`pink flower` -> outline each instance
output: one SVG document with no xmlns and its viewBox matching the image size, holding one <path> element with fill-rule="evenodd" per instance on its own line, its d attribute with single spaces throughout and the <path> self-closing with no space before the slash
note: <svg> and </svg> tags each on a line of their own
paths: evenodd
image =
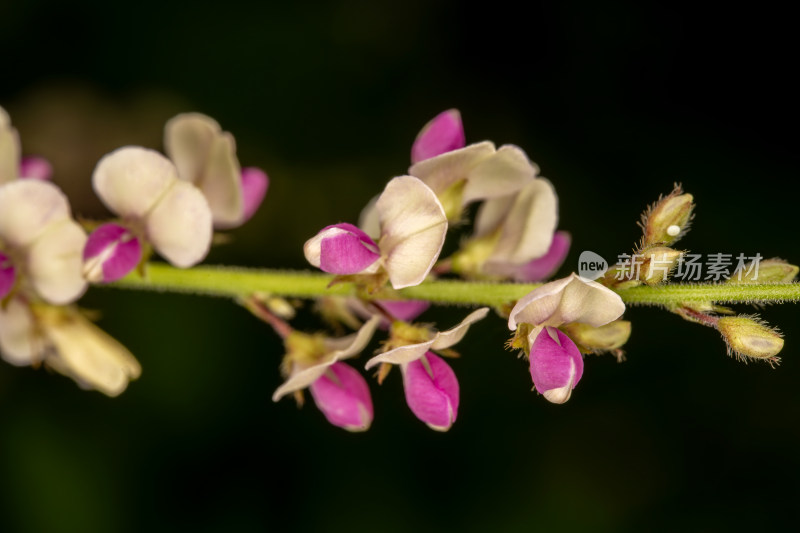
<svg viewBox="0 0 800 533">
<path fill-rule="evenodd" d="M 554 327 L 546 327 L 540 331 L 530 349 L 530 372 L 536 390 L 550 402 L 559 404 L 564 403 L 569 399 L 572 391 L 582 377 L 583 369 L 583 360 L 580 352 L 573 341 L 564 333 Z"/>
<path fill-rule="evenodd" d="M 349 431 L 363 431 L 369 428 L 373 419 L 373 407 L 369 388 L 365 380 L 358 371 L 345 363 L 335 362 L 328 368 L 324 374 L 313 382 L 309 388 L 316 405 L 331 424 L 345 429 Z"/>
<path fill-rule="evenodd" d="M 456 419 L 459 402 L 459 385 L 455 374 L 449 365 L 440 357 L 429 351 L 418 359 L 402 366 L 403 379 L 406 402 L 416 417 L 425 423 L 431 428 L 438 431 L 448 431 Z"/>
</svg>

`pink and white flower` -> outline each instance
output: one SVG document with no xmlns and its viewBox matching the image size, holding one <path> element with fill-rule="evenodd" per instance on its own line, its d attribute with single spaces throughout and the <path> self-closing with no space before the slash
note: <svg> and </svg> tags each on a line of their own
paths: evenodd
<svg viewBox="0 0 800 533">
<path fill-rule="evenodd" d="M 164 138 L 165 151 L 177 168 L 179 178 L 195 185 L 207 199 L 213 215 L 214 226 L 218 228 L 233 228 L 241 225 L 253 216 L 265 197 L 269 183 L 268 175 L 256 167 L 241 168 L 237 157 L 234 137 L 228 132 L 223 131 L 214 119 L 199 113 L 184 113 L 174 117 L 166 123 Z"/>
<path fill-rule="evenodd" d="M 155 151 L 139 147 L 123 147 L 105 156 L 98 162 L 93 175 L 93 184 L 95 191 L 106 206 L 121 217 L 121 222 L 101 226 L 90 237 L 84 252 L 84 273 L 89 280 L 95 282 L 107 282 L 119 279 L 135 268 L 141 258 L 143 244 L 148 243 L 172 264 L 183 268 L 192 266 L 201 261 L 208 253 L 212 237 L 212 214 L 208 204 L 201 192 L 189 183 L 178 179 L 176 168 L 168 159 Z"/>
<path fill-rule="evenodd" d="M 425 279 L 437 259 L 442 248 L 447 230 L 447 220 L 441 204 L 434 193 L 419 179 L 409 176 L 401 176 L 391 180 L 375 203 L 375 211 L 378 221 L 377 239 L 373 239 L 364 231 L 350 224 L 344 223 L 326 227 L 304 244 L 305 258 L 313 265 L 327 272 L 343 275 L 356 274 L 374 274 L 381 270 L 385 271 L 392 285 L 396 289 L 417 285 Z"/>
</svg>

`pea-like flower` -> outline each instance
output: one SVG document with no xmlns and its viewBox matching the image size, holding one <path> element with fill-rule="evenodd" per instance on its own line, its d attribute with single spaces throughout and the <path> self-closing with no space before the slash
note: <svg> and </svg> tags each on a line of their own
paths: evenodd
<svg viewBox="0 0 800 533">
<path fill-rule="evenodd" d="M 578 323 L 599 327 L 614 321 L 624 313 L 625 306 L 619 295 L 598 283 L 572 274 L 566 278 L 545 284 L 520 299 L 510 313 L 508 324 L 509 329 L 518 331 L 512 345 L 525 348 L 529 355 L 531 374 L 536 390 L 552 403 L 563 403 L 569 399 L 571 392 L 582 376 L 583 362 L 578 348 L 568 336 L 556 328 L 565 324 Z"/>
<path fill-rule="evenodd" d="M 261 169 L 254 167 L 241 168 L 237 157 L 234 137 L 228 132 L 223 131 L 218 123 L 208 116 L 198 113 L 184 113 L 174 117 L 165 124 L 164 144 L 166 153 L 175 164 L 180 178 L 193 184 L 204 194 L 210 206 L 215 228 L 233 228 L 241 225 L 252 217 L 264 199 L 270 180 Z"/>
<path fill-rule="evenodd" d="M 402 371 L 404 388 L 407 404 L 416 417 L 433 429 L 439 431 L 447 431 L 456 420 L 459 402 L 459 388 L 458 381 L 452 369 L 434 350 L 447 353 L 451 347 L 463 339 L 472 324 L 484 318 L 488 314 L 489 308 L 481 308 L 471 313 L 455 327 L 443 332 L 436 332 L 422 326 L 417 326 L 401 322 L 393 324 L 387 346 L 389 350 L 370 359 L 366 365 L 366 370 L 378 365 L 399 365 Z"/>
<path fill-rule="evenodd" d="M 98 162 L 93 175 L 94 190 L 106 206 L 121 217 L 121 222 L 103 225 L 90 235 L 84 253 L 84 275 L 92 282 L 107 282 L 119 279 L 135 268 L 142 256 L 143 245 L 147 244 L 174 265 L 180 267 L 189 267 L 201 261 L 208 253 L 212 237 L 212 214 L 204 195 L 191 184 L 178 178 L 176 168 L 167 158 L 155 151 L 139 147 L 123 147 L 105 156 Z"/>
<path fill-rule="evenodd" d="M 54 185 L 48 182 L 36 180 L 16 180 L 0 185 L 0 300 L 16 288 L 21 292 L 30 294 L 52 304 L 64 304 L 74 301 L 85 291 L 86 283 L 81 274 L 81 252 L 86 241 L 84 230 L 71 218 L 69 203 L 63 193 Z"/>
<path fill-rule="evenodd" d="M 372 336 L 380 319 L 375 316 L 361 327 L 357 333 L 342 338 L 331 338 L 319 335 L 309 335 L 294 331 L 285 338 L 287 352 L 283 359 L 282 370 L 287 379 L 273 394 L 272 401 L 278 401 L 285 395 L 309 388 L 317 406 L 332 424 L 350 431 L 363 431 L 369 428 L 373 418 L 373 406 L 366 381 L 356 370 L 340 361 L 357 355 L 365 348 Z"/>
<path fill-rule="evenodd" d="M 6 361 L 17 366 L 37 365 L 42 363 L 77 382 L 82 388 L 95 389 L 109 396 L 117 396 L 125 390 L 130 380 L 138 378 L 141 372 L 140 364 L 127 349 L 88 320 L 74 306 L 53 306 L 45 304 L 31 304 L 21 297 L 13 297 L 4 308 L 0 306 L 0 352 Z"/>
<path fill-rule="evenodd" d="M 375 210 L 378 220 L 378 236 L 375 241 L 365 232 L 353 225 L 344 223 L 326 227 L 304 244 L 305 258 L 313 265 L 327 272 L 343 275 L 356 274 L 372 274 L 384 271 L 392 285 L 396 289 L 417 285 L 425 279 L 441 252 L 447 230 L 447 220 L 442 206 L 433 191 L 417 178 L 408 175 L 391 179 L 375 203 Z"/>
</svg>

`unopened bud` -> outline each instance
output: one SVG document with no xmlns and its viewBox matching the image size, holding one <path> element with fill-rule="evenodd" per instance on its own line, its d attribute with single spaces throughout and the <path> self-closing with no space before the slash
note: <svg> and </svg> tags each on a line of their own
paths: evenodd
<svg viewBox="0 0 800 533">
<path fill-rule="evenodd" d="M 579 323 L 572 323 L 562 326 L 562 328 L 570 338 L 574 341 L 581 351 L 588 352 L 602 352 L 614 350 L 623 346 L 629 339 L 631 332 L 631 322 L 624 320 L 617 320 L 599 327 L 594 327 L 587 324 Z"/>
<path fill-rule="evenodd" d="M 779 333 L 773 329 L 752 318 L 741 316 L 735 317 L 723 317 L 718 320 L 717 327 L 728 345 L 730 351 L 734 352 L 740 359 L 744 358 L 763 359 L 773 363 L 777 361 L 776 355 L 782 350 L 784 342 Z"/>
<path fill-rule="evenodd" d="M 797 275 L 800 268 L 785 261 L 780 259 L 774 258 L 760 261 L 755 260 L 740 268 L 735 271 L 728 281 L 729 283 L 738 284 L 777 283 L 791 283 Z"/>
<path fill-rule="evenodd" d="M 674 190 L 667 196 L 658 200 L 643 216 L 642 224 L 644 231 L 644 245 L 660 244 L 671 245 L 684 235 L 688 229 L 694 207 L 693 196 L 682 192 L 681 186 L 676 186 Z"/>
<path fill-rule="evenodd" d="M 667 280 L 671 272 L 677 264 L 683 252 L 665 247 L 654 247 L 643 253 L 643 264 L 641 268 L 642 276 L 642 281 L 649 285 L 656 285 Z"/>
</svg>

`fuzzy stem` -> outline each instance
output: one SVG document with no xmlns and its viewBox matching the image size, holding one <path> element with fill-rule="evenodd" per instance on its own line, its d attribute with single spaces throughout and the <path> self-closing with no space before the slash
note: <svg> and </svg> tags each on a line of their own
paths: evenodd
<svg viewBox="0 0 800 533">
<path fill-rule="evenodd" d="M 147 275 L 145 279 L 134 273 L 109 286 L 113 287 L 164 292 L 180 292 L 219 297 L 238 298 L 257 292 L 267 293 L 279 296 L 309 298 L 327 295 L 353 295 L 358 293 L 353 284 L 343 283 L 329 286 L 334 277 L 329 275 L 309 272 L 249 269 L 234 267 L 201 266 L 190 269 L 179 269 L 158 263 L 150 263 L 147 268 Z M 748 303 L 779 303 L 800 300 L 800 283 L 779 284 L 669 284 L 658 286 L 641 286 L 618 291 L 624 302 L 630 305 L 670 306 L 684 302 Z M 426 300 L 437 304 L 502 306 L 513 302 L 542 284 L 497 283 L 437 280 L 399 291 L 399 297 Z M 381 293 L 380 298 L 393 298 L 392 294 Z"/>
</svg>

